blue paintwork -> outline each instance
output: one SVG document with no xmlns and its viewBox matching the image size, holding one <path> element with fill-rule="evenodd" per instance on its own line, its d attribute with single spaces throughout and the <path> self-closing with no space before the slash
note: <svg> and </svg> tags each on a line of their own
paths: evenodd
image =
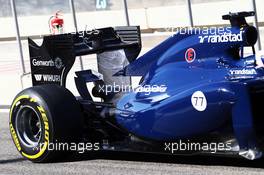
<svg viewBox="0 0 264 175">
<path fill-rule="evenodd" d="M 142 92 L 131 92 L 122 97 L 117 104 L 117 110 L 116 119 L 119 124 L 130 132 L 136 135 L 144 138 L 162 141 L 189 138 L 218 130 L 223 124 L 229 120 L 233 121 L 234 133 L 239 142 L 240 148 L 254 148 L 256 145 L 254 134 L 253 119 L 250 103 L 249 87 L 264 83 L 262 79 L 264 73 L 262 68 L 256 68 L 255 54 L 242 58 L 238 58 L 230 49 L 239 48 L 247 45 L 243 27 L 224 28 L 225 33 L 229 31 L 234 35 L 241 36 L 238 41 L 216 42 L 209 42 L 206 38 L 202 44 L 200 41 L 201 37 L 212 36 L 204 34 L 176 34 L 148 52 L 129 65 L 122 71 L 124 75 L 137 76 L 143 76 L 140 86 L 153 85 L 165 85 L 167 88 L 165 92 L 153 92 L 149 94 Z M 191 102 L 192 94 L 197 91 L 202 91 L 206 97 L 207 105 L 205 111 L 199 111 L 195 109 Z M 185 60 L 186 52 L 190 48 L 194 49 L 196 53 L 196 57 L 194 61 L 190 63 Z"/>
</svg>

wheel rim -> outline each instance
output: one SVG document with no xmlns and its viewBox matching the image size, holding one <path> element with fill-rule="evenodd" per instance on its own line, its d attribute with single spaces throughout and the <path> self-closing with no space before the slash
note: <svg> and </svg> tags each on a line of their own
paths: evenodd
<svg viewBox="0 0 264 175">
<path fill-rule="evenodd" d="M 25 146 L 30 147 L 35 147 L 39 144 L 40 138 L 41 140 L 42 130 L 41 121 L 39 115 L 34 108 L 33 108 L 29 106 L 22 106 L 19 110 L 16 116 L 16 120 L 15 123 L 17 134 L 19 139 Z"/>
</svg>

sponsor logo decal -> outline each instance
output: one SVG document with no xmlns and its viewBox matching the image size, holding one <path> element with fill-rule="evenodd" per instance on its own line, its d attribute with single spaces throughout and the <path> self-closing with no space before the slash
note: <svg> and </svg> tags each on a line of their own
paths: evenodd
<svg viewBox="0 0 264 175">
<path fill-rule="evenodd" d="M 44 124 L 44 128 L 45 132 L 44 135 L 45 141 L 48 145 L 49 139 L 49 125 L 47 116 L 45 111 L 43 107 L 41 106 L 37 106 L 38 109 L 41 114 L 41 116 L 43 120 Z"/>
<path fill-rule="evenodd" d="M 189 48 L 185 53 L 185 59 L 188 63 L 192 63 L 195 59 L 196 57 L 196 53 L 194 49 L 193 48 Z"/>
<path fill-rule="evenodd" d="M 63 67 L 63 63 L 61 59 L 57 57 L 54 61 L 51 59 L 46 61 L 42 60 L 33 59 L 32 62 L 33 66 L 38 67 L 56 67 L 57 69 L 61 69 Z"/>
<path fill-rule="evenodd" d="M 200 41 L 198 42 L 203 43 L 219 43 L 232 42 L 236 42 L 243 41 L 242 32 L 242 30 L 239 34 L 225 33 L 221 35 L 213 35 L 199 36 Z"/>
<path fill-rule="evenodd" d="M 231 75 L 256 75 L 257 73 L 255 69 L 234 69 L 229 71 Z"/>
<path fill-rule="evenodd" d="M 60 75 L 56 75 L 42 74 L 35 74 L 34 76 L 36 81 L 52 82 L 59 82 L 61 81 L 61 77 Z"/>
<path fill-rule="evenodd" d="M 10 124 L 10 129 L 12 137 L 14 141 L 16 148 L 17 146 L 18 151 L 21 151 L 21 147 L 16 133 L 14 128 L 12 124 Z"/>
<path fill-rule="evenodd" d="M 205 110 L 206 110 L 207 106 L 207 101 L 205 96 L 203 92 L 201 91 L 198 91 L 194 92 L 191 98 L 191 102 L 193 106 L 196 110 L 201 112 Z"/>
<path fill-rule="evenodd" d="M 63 67 L 63 63 L 61 59 L 57 57 L 54 62 L 55 63 L 55 67 L 58 69 L 61 69 Z"/>
</svg>

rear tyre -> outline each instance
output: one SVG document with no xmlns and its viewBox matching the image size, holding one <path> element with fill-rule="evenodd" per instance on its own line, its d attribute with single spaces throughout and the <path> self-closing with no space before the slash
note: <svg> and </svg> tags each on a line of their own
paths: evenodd
<svg viewBox="0 0 264 175">
<path fill-rule="evenodd" d="M 71 92 L 65 88 L 55 85 L 43 85 L 39 86 L 33 87 L 24 90 L 16 96 L 11 106 L 10 113 L 10 118 L 9 125 L 12 138 L 17 149 L 21 154 L 24 157 L 34 162 L 50 162 L 56 160 L 64 155 L 65 151 L 69 150 L 70 143 L 77 143 L 80 139 L 82 135 L 82 131 L 83 119 L 79 103 Z"/>
</svg>

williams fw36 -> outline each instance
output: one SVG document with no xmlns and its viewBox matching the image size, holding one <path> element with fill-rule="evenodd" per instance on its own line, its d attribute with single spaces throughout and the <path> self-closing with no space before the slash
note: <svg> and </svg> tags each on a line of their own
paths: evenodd
<svg viewBox="0 0 264 175">
<path fill-rule="evenodd" d="M 81 145 L 88 145 L 89 151 L 98 151 L 102 150 L 146 152 L 174 154 L 203 154 L 241 157 L 252 160 L 262 157 L 264 146 L 264 119 L 261 101 L 264 97 L 264 69 L 263 65 L 264 57 L 255 52 L 254 46 L 257 41 L 258 35 L 256 28 L 248 24 L 244 18 L 254 15 L 254 12 L 240 12 L 223 15 L 223 20 L 230 20 L 231 26 L 220 27 L 212 34 L 204 29 L 199 31 L 191 29 L 183 33 L 176 33 L 143 55 L 138 57 L 141 50 L 141 41 L 140 30 L 138 26 L 102 28 L 84 32 L 44 36 L 42 45 L 38 46 L 33 40 L 28 39 L 30 56 L 32 81 L 33 86 L 20 92 L 15 98 L 11 106 L 9 126 L 15 146 L 22 156 L 34 162 L 45 162 L 52 161 L 66 154 L 66 150 L 60 150 L 58 145 L 68 145 L 68 149 L 75 149 Z M 90 54 L 97 54 L 98 73 L 93 70 L 84 70 L 75 72 L 75 83 L 79 94 L 76 98 L 66 87 L 66 78 L 75 61 L 76 57 Z M 135 76 L 142 77 L 137 88 L 131 88 L 131 79 Z"/>
</svg>

